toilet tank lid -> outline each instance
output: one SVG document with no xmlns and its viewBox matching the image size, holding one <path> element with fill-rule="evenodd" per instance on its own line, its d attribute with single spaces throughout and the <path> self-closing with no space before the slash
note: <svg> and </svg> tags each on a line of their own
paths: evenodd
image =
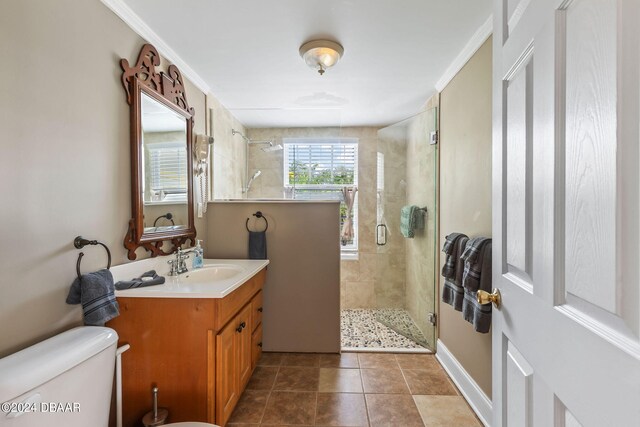
<svg viewBox="0 0 640 427">
<path fill-rule="evenodd" d="M 0 402 L 7 402 L 62 374 L 112 345 L 116 346 L 118 338 L 117 333 L 110 328 L 102 327 L 87 326 L 74 328 L 4 358 L 0 359 Z"/>
</svg>

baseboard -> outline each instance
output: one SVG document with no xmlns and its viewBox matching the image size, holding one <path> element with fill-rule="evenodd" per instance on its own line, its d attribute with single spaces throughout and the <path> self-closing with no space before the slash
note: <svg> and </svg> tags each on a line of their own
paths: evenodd
<svg viewBox="0 0 640 427">
<path fill-rule="evenodd" d="M 482 423 L 487 427 L 491 427 L 492 413 L 492 402 L 449 350 L 439 339 L 437 343 L 436 357 L 459 389 Z"/>
</svg>

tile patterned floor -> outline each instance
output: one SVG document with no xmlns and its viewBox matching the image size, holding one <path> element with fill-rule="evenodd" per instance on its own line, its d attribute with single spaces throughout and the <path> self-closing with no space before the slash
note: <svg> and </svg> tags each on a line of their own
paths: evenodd
<svg viewBox="0 0 640 427">
<path fill-rule="evenodd" d="M 481 424 L 433 355 L 421 354 L 368 353 L 318 354 L 264 353 L 229 422 L 229 427 L 252 426 L 274 426 L 409 427 L 481 427 Z"/>
<path fill-rule="evenodd" d="M 409 349 L 422 349 L 426 346 L 427 340 L 412 320 L 406 311 L 401 309 L 346 309 L 341 311 L 341 344 L 343 348 L 360 348 L 373 349 L 380 348 Z"/>
</svg>

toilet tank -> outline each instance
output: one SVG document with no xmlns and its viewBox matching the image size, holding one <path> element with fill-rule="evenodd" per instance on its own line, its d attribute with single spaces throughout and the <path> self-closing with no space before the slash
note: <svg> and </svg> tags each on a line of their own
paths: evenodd
<svg viewBox="0 0 640 427">
<path fill-rule="evenodd" d="M 77 427 L 104 427 L 108 426 L 115 361 L 115 357 L 118 335 L 113 329 L 89 326 L 72 329 L 4 358 L 0 360 L 0 427 L 29 427 L 52 426 Z"/>
</svg>

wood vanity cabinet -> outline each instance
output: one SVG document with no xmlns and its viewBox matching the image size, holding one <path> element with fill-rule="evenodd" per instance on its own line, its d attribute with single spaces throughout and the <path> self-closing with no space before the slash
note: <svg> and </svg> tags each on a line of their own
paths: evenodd
<svg viewBox="0 0 640 427">
<path fill-rule="evenodd" d="M 251 363 L 252 369 L 254 369 L 262 353 L 262 324 L 263 302 L 263 294 L 260 290 L 253 298 L 251 302 L 252 322 L 251 351 Z"/>
<path fill-rule="evenodd" d="M 119 334 L 119 345 L 130 344 L 131 348 L 122 355 L 123 423 L 125 427 L 139 426 L 143 416 L 152 409 L 151 387 L 158 386 L 159 406 L 169 410 L 169 422 L 194 421 L 213 423 L 225 426 L 251 376 L 261 352 L 262 330 L 262 289 L 267 272 L 263 269 L 230 294 L 223 298 L 118 298 L 121 315 L 106 324 Z"/>
<path fill-rule="evenodd" d="M 216 379 L 216 422 L 223 425 L 229 418 L 253 371 L 251 362 L 252 356 L 250 347 L 251 343 L 250 325 L 251 315 L 251 304 L 247 304 L 236 317 L 216 335 Z"/>
</svg>

